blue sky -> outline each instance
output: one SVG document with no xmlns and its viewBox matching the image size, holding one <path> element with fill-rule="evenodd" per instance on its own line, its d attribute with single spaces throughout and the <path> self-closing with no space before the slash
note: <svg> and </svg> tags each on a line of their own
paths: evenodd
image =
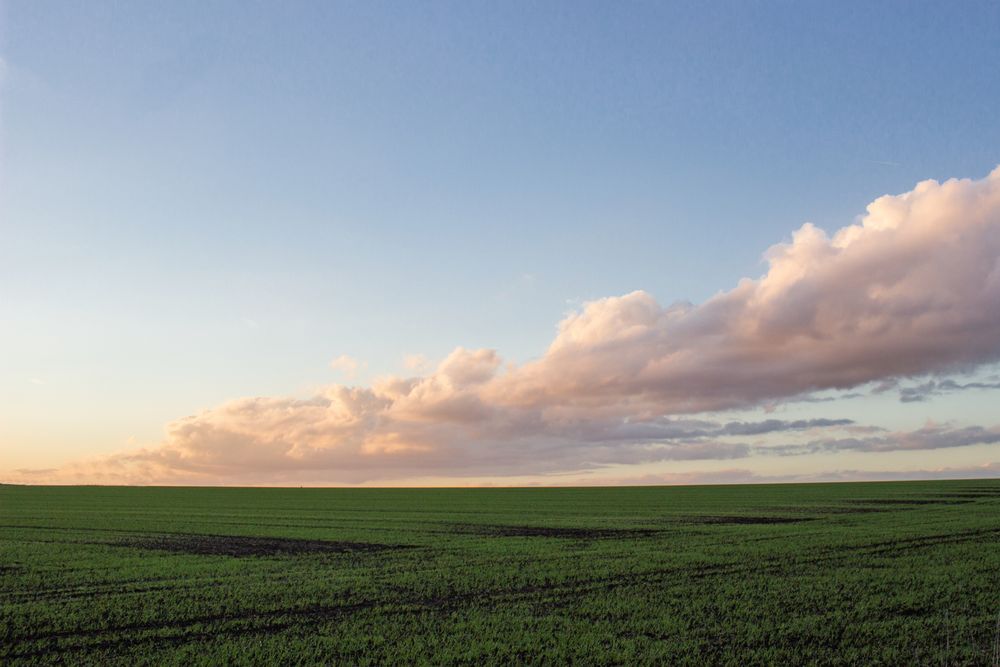
<svg viewBox="0 0 1000 667">
<path fill-rule="evenodd" d="M 0 203 L 0 350 L 0 446 L 16 467 L 48 467 L 70 458 L 158 442 L 170 421 L 243 396 L 305 396 L 330 383 L 406 373 L 404 355 L 420 354 L 437 363 L 456 347 L 497 349 L 506 361 L 523 363 L 543 355 L 562 317 L 590 300 L 644 290 L 666 305 L 683 299 L 698 303 L 766 270 L 761 254 L 808 220 L 831 232 L 850 223 L 879 195 L 910 191 L 919 180 L 986 176 L 1000 161 L 999 5 L 918 3 L 341 3 L 74 3 L 7 1 L 2 8 L 2 199 Z M 988 419 L 996 391 L 948 397 L 919 419 Z M 894 399 L 878 410 L 883 420 L 913 423 L 917 414 Z M 328 365 L 343 353 L 364 364 L 352 379 Z M 851 411 L 872 411 L 876 397 Z"/>
</svg>

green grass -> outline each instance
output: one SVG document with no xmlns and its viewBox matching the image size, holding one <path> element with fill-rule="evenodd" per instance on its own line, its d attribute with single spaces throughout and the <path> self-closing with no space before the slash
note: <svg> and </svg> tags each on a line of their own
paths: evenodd
<svg viewBox="0 0 1000 667">
<path fill-rule="evenodd" d="M 1000 602 L 1000 480 L 946 482 L 576 489 L 469 489 L 397 490 L 44 487 L 0 486 L 0 664 L 392 663 L 463 664 L 566 662 L 581 664 L 993 664 Z"/>
</svg>

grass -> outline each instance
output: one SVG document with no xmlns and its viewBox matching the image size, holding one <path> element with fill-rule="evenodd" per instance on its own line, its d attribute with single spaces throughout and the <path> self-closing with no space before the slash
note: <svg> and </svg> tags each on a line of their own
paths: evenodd
<svg viewBox="0 0 1000 667">
<path fill-rule="evenodd" d="M 996 660 L 1000 605 L 1000 480 L 751 486 L 544 489 L 253 489 L 0 486 L 0 664 L 205 664 L 209 663 L 488 664 L 559 662 L 618 664 L 795 664 L 992 665 Z"/>
</svg>

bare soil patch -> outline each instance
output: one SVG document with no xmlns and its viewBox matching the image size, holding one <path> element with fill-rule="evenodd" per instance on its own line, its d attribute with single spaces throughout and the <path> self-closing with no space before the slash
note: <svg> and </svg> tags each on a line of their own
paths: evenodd
<svg viewBox="0 0 1000 667">
<path fill-rule="evenodd" d="M 702 524 L 749 525 L 782 524 L 786 524 L 801 523 L 816 520 L 816 517 L 806 517 L 757 516 L 737 515 L 709 515 L 701 516 L 689 517 L 684 520 L 687 523 Z"/>
<path fill-rule="evenodd" d="M 661 531 L 649 528 L 627 528 L 623 529 L 568 527 L 552 527 L 538 526 L 453 524 L 451 532 L 456 533 L 492 537 L 532 537 L 578 539 L 585 540 L 608 539 L 630 539 L 653 536 Z"/>
<path fill-rule="evenodd" d="M 881 513 L 891 511 L 890 508 L 882 507 L 858 506 L 849 506 L 847 507 L 836 507 L 816 508 L 816 511 L 826 514 L 840 515 L 841 514 L 862 514 Z"/>
<path fill-rule="evenodd" d="M 984 490 L 966 491 L 945 493 L 935 494 L 935 497 L 940 498 L 963 499 L 972 499 L 1000 497 L 1000 489 L 995 489 L 993 490 Z"/>
<path fill-rule="evenodd" d="M 188 534 L 169 534 L 124 539 L 113 543 L 117 546 L 199 555 L 212 555 L 238 557 L 259 557 L 316 554 L 368 553 L 411 548 L 407 545 L 396 545 L 342 541 L 313 540 L 289 538 Z"/>
<path fill-rule="evenodd" d="M 944 505 L 953 505 L 966 504 L 974 501 L 970 499 L 949 499 L 939 498 L 905 499 L 894 498 L 890 499 L 849 499 L 845 501 L 849 503 L 867 505 L 900 506 Z"/>
</svg>

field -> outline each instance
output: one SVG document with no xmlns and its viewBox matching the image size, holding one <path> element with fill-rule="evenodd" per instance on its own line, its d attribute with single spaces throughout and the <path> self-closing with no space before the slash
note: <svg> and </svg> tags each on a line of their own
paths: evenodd
<svg viewBox="0 0 1000 667">
<path fill-rule="evenodd" d="M 465 664 L 567 662 L 582 664 L 796 664 L 995 665 L 1000 604 L 1000 480 L 967 481 L 751 486 L 534 489 L 247 489 L 0 486 L 0 664 L 398 663 Z"/>
</svg>

